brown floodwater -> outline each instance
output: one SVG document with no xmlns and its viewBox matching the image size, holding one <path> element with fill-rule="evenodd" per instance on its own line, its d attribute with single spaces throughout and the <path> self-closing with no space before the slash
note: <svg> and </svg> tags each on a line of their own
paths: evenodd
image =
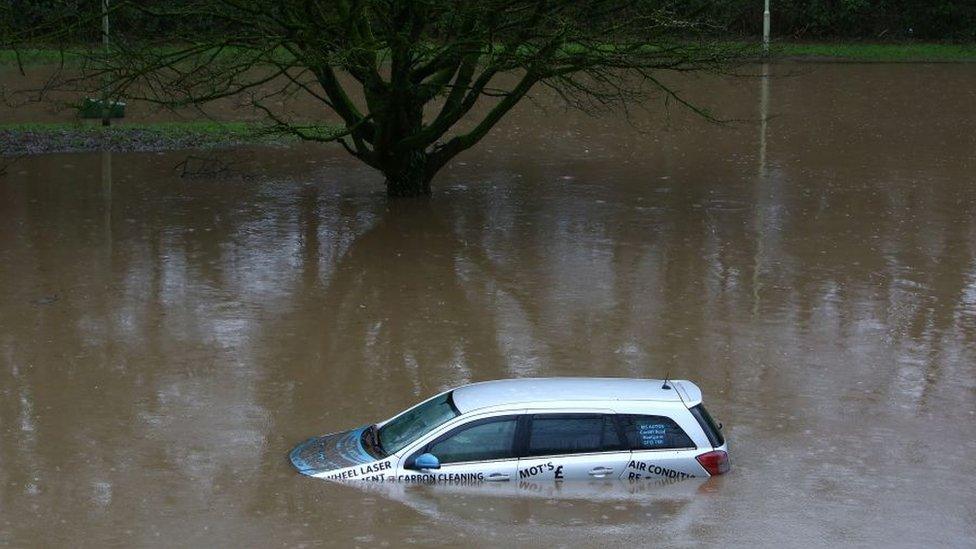
<svg viewBox="0 0 976 549">
<path fill-rule="evenodd" d="M 423 546 L 779 545 L 967 546 L 976 534 L 976 71 L 972 65 L 809 65 L 776 65 L 771 80 L 690 78 L 680 85 L 738 124 L 708 125 L 653 100 L 647 112 L 595 117 L 527 102 L 482 144 L 440 174 L 432 200 L 388 203 L 377 175 L 332 147 L 304 146 L 199 152 L 52 155 L 19 159 L 0 180 L 0 546 Z M 437 391 L 467 382 L 506 377 L 580 375 L 662 377 L 695 379 L 730 440 L 734 470 L 722 478 L 674 483 L 463 486 L 342 485 L 299 476 L 287 463 L 286 451 L 307 436 L 380 420 Z"/>
</svg>

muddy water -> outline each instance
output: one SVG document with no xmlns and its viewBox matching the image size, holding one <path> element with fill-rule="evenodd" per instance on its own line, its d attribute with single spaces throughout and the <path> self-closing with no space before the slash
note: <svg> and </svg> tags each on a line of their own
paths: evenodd
<svg viewBox="0 0 976 549">
<path fill-rule="evenodd" d="M 736 118 L 770 115 L 768 122 L 716 127 L 690 121 L 682 113 L 636 112 L 634 122 L 524 107 L 485 143 L 442 173 L 431 202 L 386 203 L 377 177 L 332 148 L 310 147 L 191 153 L 54 155 L 19 160 L 0 181 L 0 544 L 71 546 L 527 545 L 672 544 L 966 546 L 976 532 L 976 73 L 970 65 L 807 65 L 777 67 L 771 81 L 689 80 L 684 87 Z M 732 444 L 734 471 L 723 478 L 666 485 L 348 486 L 299 477 L 284 460 L 287 449 L 306 436 L 378 420 L 446 387 L 491 378 L 562 375 L 663 376 L 696 379 Z"/>
</svg>

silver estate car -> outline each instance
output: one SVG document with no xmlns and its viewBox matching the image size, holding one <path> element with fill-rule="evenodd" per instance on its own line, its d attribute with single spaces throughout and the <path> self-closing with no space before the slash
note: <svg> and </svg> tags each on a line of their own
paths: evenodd
<svg viewBox="0 0 976 549">
<path fill-rule="evenodd" d="M 302 474 L 332 480 L 353 480 L 462 483 L 484 481 L 602 479 L 678 479 L 713 476 L 729 472 L 730 463 L 722 430 L 705 410 L 700 389 L 691 381 L 609 378 L 542 378 L 489 381 L 464 386 L 441 393 L 383 422 L 343 432 L 314 437 L 296 446 L 289 455 L 291 462 Z"/>
</svg>

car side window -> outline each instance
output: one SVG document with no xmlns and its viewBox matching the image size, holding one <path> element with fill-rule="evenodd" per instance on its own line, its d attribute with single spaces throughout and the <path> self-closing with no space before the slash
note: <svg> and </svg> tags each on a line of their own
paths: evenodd
<svg viewBox="0 0 976 549">
<path fill-rule="evenodd" d="M 470 425 L 463 426 L 429 445 L 427 451 L 437 457 L 442 464 L 510 458 L 514 459 L 514 441 L 517 425 L 517 418 L 512 417 L 491 419 L 474 422 Z"/>
<path fill-rule="evenodd" d="M 670 418 L 662 416 L 640 415 L 622 415 L 620 416 L 629 447 L 635 450 L 695 448 L 695 445 L 688 435 Z"/>
<path fill-rule="evenodd" d="M 591 414 L 541 414 L 532 416 L 526 448 L 526 456 L 574 454 L 619 450 L 624 449 L 613 415 Z"/>
</svg>

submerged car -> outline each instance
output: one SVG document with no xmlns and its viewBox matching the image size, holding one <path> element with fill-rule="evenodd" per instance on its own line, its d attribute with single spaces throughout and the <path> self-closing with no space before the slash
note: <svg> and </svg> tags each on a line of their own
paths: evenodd
<svg viewBox="0 0 976 549">
<path fill-rule="evenodd" d="M 314 437 L 296 446 L 288 457 L 301 474 L 327 479 L 458 483 L 483 481 L 659 478 L 674 479 L 715 476 L 728 472 L 731 466 L 721 429 L 704 408 L 700 389 L 691 381 L 611 378 L 542 378 L 489 381 L 464 386 L 441 393 L 384 422 L 343 432 Z"/>
</svg>

